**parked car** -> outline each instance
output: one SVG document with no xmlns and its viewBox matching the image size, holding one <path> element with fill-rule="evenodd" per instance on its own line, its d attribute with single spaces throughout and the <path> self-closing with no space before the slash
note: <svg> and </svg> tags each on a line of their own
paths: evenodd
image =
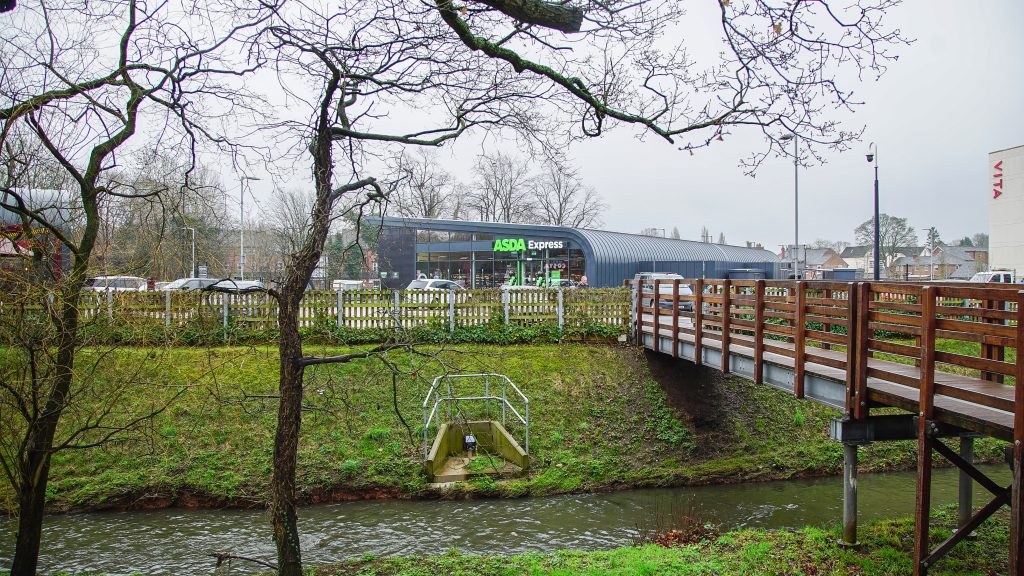
<svg viewBox="0 0 1024 576">
<path fill-rule="evenodd" d="M 161 290 L 178 291 L 200 290 L 218 282 L 217 278 L 180 278 L 160 288 Z"/>
<path fill-rule="evenodd" d="M 464 288 L 454 281 L 442 279 L 418 279 L 410 282 L 405 290 L 441 290 L 445 291 L 452 290 L 461 290 Z"/>
<path fill-rule="evenodd" d="M 362 280 L 340 279 L 336 279 L 332 281 L 331 287 L 332 291 L 338 291 L 359 290 L 368 289 L 367 287 L 368 283 Z"/>
<path fill-rule="evenodd" d="M 214 283 L 205 288 L 205 290 L 229 293 L 240 294 L 258 292 L 262 292 L 266 290 L 265 286 L 262 282 L 253 280 L 239 280 L 225 279 Z"/>
<path fill-rule="evenodd" d="M 129 291 L 138 292 L 145 291 L 147 287 L 147 280 L 143 278 L 130 276 L 99 276 L 91 278 L 87 278 L 83 289 L 89 291 L 96 291 L 100 292 L 113 291 Z"/>
<path fill-rule="evenodd" d="M 648 297 L 643 297 L 641 303 L 643 307 L 650 307 L 653 301 L 654 285 L 655 279 L 664 281 L 659 286 L 659 293 L 661 297 L 671 297 L 673 293 L 673 287 L 672 280 L 683 279 L 682 275 L 670 273 L 642 272 L 636 274 L 634 278 L 639 283 L 642 293 L 652 295 Z M 680 283 L 678 291 L 678 296 L 693 296 L 692 287 L 688 284 Z M 692 301 L 679 302 L 679 311 L 693 312 L 694 308 Z M 671 310 L 673 302 L 659 299 L 659 309 L 664 310 Z"/>
</svg>

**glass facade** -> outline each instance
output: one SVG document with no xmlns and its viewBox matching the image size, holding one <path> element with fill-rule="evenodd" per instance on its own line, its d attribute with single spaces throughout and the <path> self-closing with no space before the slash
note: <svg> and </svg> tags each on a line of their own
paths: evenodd
<svg viewBox="0 0 1024 576">
<path fill-rule="evenodd" d="M 571 240 L 547 238 L 496 238 L 491 234 L 421 230 L 416 230 L 410 235 L 415 238 L 413 251 L 416 277 L 436 278 L 452 280 L 467 288 L 488 288 L 508 284 L 536 284 L 539 279 L 569 279 L 578 282 L 585 273 L 585 258 L 582 250 Z"/>
</svg>

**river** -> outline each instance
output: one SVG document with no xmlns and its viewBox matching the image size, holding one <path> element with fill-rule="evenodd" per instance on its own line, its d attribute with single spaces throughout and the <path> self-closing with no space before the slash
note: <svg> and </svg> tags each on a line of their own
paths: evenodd
<svg viewBox="0 0 1024 576">
<path fill-rule="evenodd" d="M 842 514 L 841 477 L 772 482 L 515 499 L 448 501 L 368 501 L 304 507 L 300 511 L 304 561 L 311 564 L 331 562 L 370 553 L 380 555 L 440 554 L 453 548 L 475 554 L 510 554 L 529 551 L 544 552 L 562 549 L 603 549 L 632 544 L 639 526 L 653 526 L 655 516 L 696 511 L 729 529 L 744 527 L 787 528 L 838 523 Z M 210 574 L 215 562 L 208 553 L 224 551 L 271 560 L 275 557 L 265 510 L 166 510 L 55 515 L 45 518 L 41 572 L 103 572 L 111 576 L 134 573 L 157 574 Z M 911 472 L 860 475 L 860 521 L 911 516 L 913 512 L 915 475 Z M 936 508 L 957 501 L 957 470 L 946 469 L 935 472 L 933 502 Z M 14 522 L 0 519 L 0 567 L 9 570 L 14 537 Z M 1010 473 L 1005 466 L 982 466 L 984 472 L 1006 485 Z M 976 506 L 987 493 L 975 484 Z"/>
</svg>

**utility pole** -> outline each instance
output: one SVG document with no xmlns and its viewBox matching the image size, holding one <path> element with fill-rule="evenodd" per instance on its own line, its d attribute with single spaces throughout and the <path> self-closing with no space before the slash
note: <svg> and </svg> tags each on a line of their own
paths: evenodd
<svg viewBox="0 0 1024 576">
<path fill-rule="evenodd" d="M 245 181 L 259 181 L 261 178 L 242 175 L 240 179 L 240 256 L 239 261 L 240 279 L 244 280 L 245 261 L 244 242 L 244 203 Z"/>
<path fill-rule="evenodd" d="M 195 244 L 195 236 L 196 232 L 195 228 L 191 227 L 185 227 L 186 230 L 190 230 L 192 235 L 191 240 L 191 272 L 189 277 L 192 278 L 196 277 L 196 267 Z"/>
</svg>

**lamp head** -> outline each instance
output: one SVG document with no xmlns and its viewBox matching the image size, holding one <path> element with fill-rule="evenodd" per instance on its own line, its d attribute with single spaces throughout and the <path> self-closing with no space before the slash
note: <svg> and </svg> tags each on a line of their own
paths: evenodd
<svg viewBox="0 0 1024 576">
<path fill-rule="evenodd" d="M 877 154 L 877 145 L 872 141 L 869 145 L 868 150 L 866 154 L 866 159 L 869 163 L 874 161 Z"/>
<path fill-rule="evenodd" d="M 868 162 L 872 162 L 874 159 L 874 154 L 870 153 L 866 154 L 866 159 Z"/>
</svg>

